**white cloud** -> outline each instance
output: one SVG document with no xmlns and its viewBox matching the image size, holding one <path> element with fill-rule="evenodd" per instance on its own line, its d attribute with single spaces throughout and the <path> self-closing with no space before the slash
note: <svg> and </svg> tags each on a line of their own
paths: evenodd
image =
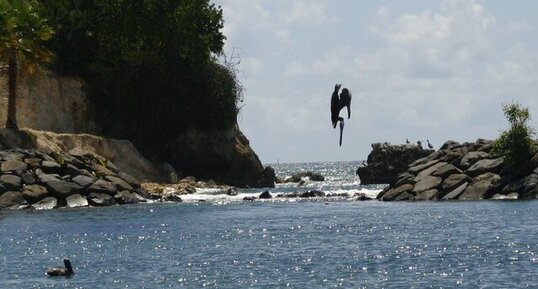
<svg viewBox="0 0 538 289">
<path fill-rule="evenodd" d="M 325 10 L 326 10 L 325 4 L 323 2 L 309 1 L 300 1 L 296 0 L 294 1 L 289 1 L 293 3 L 290 10 L 283 10 L 282 18 L 285 22 L 293 24 L 310 25 L 318 25 L 324 22 L 326 18 Z"/>
</svg>

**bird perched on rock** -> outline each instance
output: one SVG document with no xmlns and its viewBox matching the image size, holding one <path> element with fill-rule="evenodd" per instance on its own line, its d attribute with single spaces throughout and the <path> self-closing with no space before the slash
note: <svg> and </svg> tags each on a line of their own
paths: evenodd
<svg viewBox="0 0 538 289">
<path fill-rule="evenodd" d="M 417 140 L 417 146 L 419 149 L 423 149 L 422 144 L 423 143 L 419 140 L 418 142 Z"/>
<path fill-rule="evenodd" d="M 340 110 L 345 107 L 347 107 L 348 115 L 349 120 L 351 113 L 350 107 L 351 101 L 351 94 L 347 88 L 343 88 L 339 96 L 338 94 L 340 90 L 341 84 L 336 84 L 331 98 L 331 119 L 333 128 L 336 128 L 336 124 L 340 121 L 340 138 L 339 145 L 341 146 L 342 142 L 342 138 L 344 125 L 344 119 L 339 116 Z"/>
<path fill-rule="evenodd" d="M 406 144 L 410 144 L 409 140 L 408 139 L 407 137 L 406 139 Z"/>
<path fill-rule="evenodd" d="M 52 276 L 72 276 L 74 273 L 70 260 L 66 258 L 67 259 L 63 259 L 64 264 L 65 268 L 51 268 L 46 271 L 47 275 Z"/>
<path fill-rule="evenodd" d="M 429 149 L 433 149 L 433 145 L 428 141 L 430 140 L 427 140 L 427 144 Z"/>
</svg>

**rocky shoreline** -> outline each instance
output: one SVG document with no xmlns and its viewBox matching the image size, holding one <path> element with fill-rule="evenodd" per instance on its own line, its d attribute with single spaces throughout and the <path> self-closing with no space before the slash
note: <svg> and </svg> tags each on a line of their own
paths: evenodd
<svg viewBox="0 0 538 289">
<path fill-rule="evenodd" d="M 27 149 L 0 150 L 0 208 L 23 209 L 29 208 L 38 210 L 59 208 L 60 207 L 73 208 L 93 206 L 107 206 L 119 204 L 129 204 L 152 201 L 181 201 L 179 195 L 194 191 L 199 186 L 209 186 L 202 182 L 197 182 L 192 178 L 186 178 L 175 185 L 175 189 L 162 190 L 160 185 L 142 184 L 137 180 L 119 169 L 111 162 L 101 157 L 92 154 L 46 153 L 39 150 Z"/>
<path fill-rule="evenodd" d="M 519 165 L 516 172 L 505 165 L 502 158 L 491 153 L 493 141 L 489 140 L 479 139 L 473 143 L 460 143 L 453 141 L 448 141 L 437 151 L 410 164 L 407 170 L 399 174 L 383 191 L 378 194 L 377 199 L 384 201 L 410 201 L 457 200 L 504 199 L 535 199 L 538 194 L 538 152 L 526 162 Z"/>
</svg>

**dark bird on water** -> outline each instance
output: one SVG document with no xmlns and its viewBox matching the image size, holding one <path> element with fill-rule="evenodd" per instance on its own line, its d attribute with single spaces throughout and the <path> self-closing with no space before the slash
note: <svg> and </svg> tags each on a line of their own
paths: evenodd
<svg viewBox="0 0 538 289">
<path fill-rule="evenodd" d="M 427 144 L 429 148 L 429 149 L 433 149 L 433 145 L 428 141 L 430 140 L 427 140 Z"/>
<path fill-rule="evenodd" d="M 63 259 L 64 264 L 65 268 L 51 268 L 46 271 L 47 275 L 52 276 L 72 276 L 74 273 L 71 263 L 69 259 Z"/>
<path fill-rule="evenodd" d="M 348 115 L 348 120 L 351 115 L 350 104 L 351 106 L 351 94 L 347 88 L 343 88 L 339 96 L 338 94 L 340 90 L 341 84 L 335 84 L 334 91 L 331 98 L 331 119 L 333 128 L 336 128 L 337 123 L 340 122 L 340 138 L 339 145 L 341 146 L 342 142 L 342 138 L 344 125 L 344 118 L 340 117 L 339 115 L 341 108 L 347 107 Z"/>
</svg>

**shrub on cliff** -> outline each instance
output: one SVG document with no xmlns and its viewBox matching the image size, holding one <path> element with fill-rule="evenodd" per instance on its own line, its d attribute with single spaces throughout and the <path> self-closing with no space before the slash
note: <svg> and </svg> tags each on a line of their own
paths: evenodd
<svg viewBox="0 0 538 289">
<path fill-rule="evenodd" d="M 515 169 L 519 166 L 523 166 L 533 155 L 536 151 L 537 147 L 533 139 L 535 132 L 534 128 L 531 127 L 527 124 L 530 119 L 530 113 L 527 107 L 522 107 L 519 103 L 503 104 L 503 112 L 510 124 L 510 129 L 503 131 L 499 137 L 493 144 L 493 152 L 501 156 L 504 156 L 504 162 L 509 167 Z"/>
</svg>

